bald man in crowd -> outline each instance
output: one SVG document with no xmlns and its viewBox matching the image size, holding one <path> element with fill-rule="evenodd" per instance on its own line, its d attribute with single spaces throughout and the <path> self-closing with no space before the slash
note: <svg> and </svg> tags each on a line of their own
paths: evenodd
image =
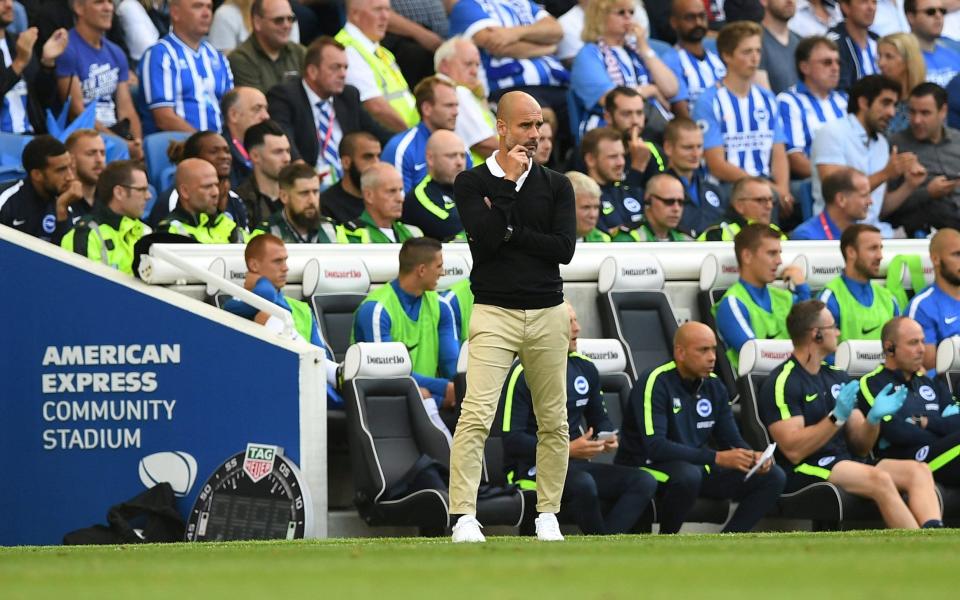
<svg viewBox="0 0 960 600">
<path fill-rule="evenodd" d="M 625 411 L 616 463 L 641 468 L 652 474 L 660 483 L 659 492 L 662 496 L 660 520 L 660 533 L 677 533 L 698 496 L 716 499 L 731 499 L 738 502 L 737 509 L 724 527 L 723 532 L 749 532 L 775 505 L 786 482 L 785 472 L 770 460 L 766 461 L 747 479 L 744 474 L 756 466 L 761 457 L 741 437 L 730 408 L 728 391 L 718 377 L 712 376 L 716 360 L 717 342 L 713 331 L 702 323 L 691 321 L 681 326 L 674 335 L 674 360 L 642 373 L 633 389 Z"/>
<path fill-rule="evenodd" d="M 625 241 L 620 238 L 627 237 L 630 241 L 651 242 L 664 242 L 693 241 L 692 237 L 678 229 L 684 210 L 685 196 L 683 184 L 675 175 L 663 173 L 651 177 L 645 186 L 643 219 L 636 229 L 620 231 L 614 241 Z"/>
<path fill-rule="evenodd" d="M 933 284 L 914 296 L 909 306 L 908 316 L 918 322 L 923 329 L 926 350 L 923 362 L 924 369 L 931 370 L 936 367 L 936 349 L 941 341 L 955 335 L 960 335 L 960 232 L 950 227 L 939 230 L 931 239 L 929 253 L 934 268 L 935 280 Z"/>
<path fill-rule="evenodd" d="M 543 114 L 537 101 L 526 93 L 517 91 L 504 94 L 498 103 L 497 128 L 499 147 L 484 163 L 460 174 L 454 183 L 455 202 L 467 234 L 473 261 L 470 283 L 475 299 L 470 325 L 467 389 L 454 439 L 450 463 L 450 514 L 457 518 L 453 530 L 453 542 L 485 542 L 476 517 L 476 501 L 481 472 L 484 447 L 508 370 L 518 353 L 532 397 L 532 405 L 538 426 L 536 454 L 537 476 L 537 538 L 546 542 L 563 540 L 557 520 L 568 465 L 569 440 L 566 405 L 566 367 L 570 330 L 559 265 L 571 262 L 575 247 L 576 225 L 574 192 L 568 178 L 532 161 L 539 144 Z"/>
<path fill-rule="evenodd" d="M 215 167 L 208 161 L 196 158 L 182 160 L 177 166 L 175 184 L 179 197 L 177 207 L 160 222 L 158 231 L 178 234 L 193 238 L 200 243 L 220 244 L 225 243 L 243 243 L 247 234 L 227 215 L 218 209 L 220 192 L 218 175 Z"/>
<path fill-rule="evenodd" d="M 404 201 L 402 217 L 404 223 L 416 226 L 423 230 L 424 235 L 444 242 L 451 241 L 463 232 L 463 226 L 456 208 L 454 196 L 454 180 L 466 167 L 466 152 L 463 140 L 455 132 L 440 129 L 433 133 L 428 140 L 425 153 L 428 173 L 407 195 Z"/>
<path fill-rule="evenodd" d="M 221 103 L 221 110 L 224 117 L 225 126 L 223 136 L 229 141 L 232 160 L 230 177 L 232 186 L 239 186 L 252 172 L 253 167 L 248 151 L 243 144 L 245 134 L 249 128 L 270 118 L 267 101 L 264 93 L 254 87 L 238 86 L 226 93 Z"/>
</svg>

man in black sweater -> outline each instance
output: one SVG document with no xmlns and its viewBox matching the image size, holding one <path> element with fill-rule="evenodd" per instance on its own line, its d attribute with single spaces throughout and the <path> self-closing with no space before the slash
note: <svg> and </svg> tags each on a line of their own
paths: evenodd
<svg viewBox="0 0 960 600">
<path fill-rule="evenodd" d="M 476 301 L 471 318 L 467 386 L 451 454 L 450 513 L 460 517 L 453 529 L 453 542 L 484 542 L 475 514 L 484 445 L 494 417 L 503 383 L 516 354 L 524 367 L 539 428 L 536 456 L 538 491 L 536 530 L 540 540 L 563 540 L 556 520 L 568 464 L 569 438 L 566 410 L 566 353 L 569 342 L 568 314 L 563 304 L 563 285 L 558 265 L 569 263 L 574 254 L 576 226 L 574 192 L 566 177 L 531 161 L 539 143 L 539 129 L 543 122 L 541 110 L 534 98 L 523 92 L 509 92 L 499 100 L 497 120 L 499 149 L 483 164 L 460 174 L 455 181 L 455 201 L 466 232 L 473 259 L 471 286 Z"/>
</svg>

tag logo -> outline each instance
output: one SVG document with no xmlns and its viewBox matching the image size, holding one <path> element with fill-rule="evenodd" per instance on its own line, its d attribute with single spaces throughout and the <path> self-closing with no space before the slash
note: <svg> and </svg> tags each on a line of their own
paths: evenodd
<svg viewBox="0 0 960 600">
<path fill-rule="evenodd" d="M 614 212 L 614 208 L 611 202 L 607 201 L 602 201 L 602 211 L 604 215 L 608 215 Z"/>
<path fill-rule="evenodd" d="M 678 414 L 681 410 L 682 407 L 681 402 L 679 398 L 674 397 L 672 400 L 673 404 L 673 412 L 674 414 Z"/>
<path fill-rule="evenodd" d="M 924 385 L 919 388 L 918 392 L 921 397 L 925 400 L 930 401 L 936 399 L 936 393 L 929 385 Z"/>
<path fill-rule="evenodd" d="M 924 462 L 929 454 L 929 445 L 924 445 L 916 452 L 915 459 L 920 462 Z"/>
<path fill-rule="evenodd" d="M 696 402 L 696 410 L 699 416 L 704 417 L 708 417 L 712 412 L 712 402 L 708 399 L 702 398 Z"/>
<path fill-rule="evenodd" d="M 835 456 L 825 456 L 818 460 L 818 465 L 821 467 L 825 467 L 831 464 L 835 460 Z"/>
<path fill-rule="evenodd" d="M 277 446 L 248 443 L 243 465 L 243 470 L 254 484 L 271 474 L 274 466 L 274 459 L 277 453 Z"/>
<path fill-rule="evenodd" d="M 701 119 L 696 122 L 698 126 L 705 135 L 709 130 L 709 126 L 710 128 L 708 121 L 704 119 Z"/>
<path fill-rule="evenodd" d="M 579 394 L 586 394 L 589 390 L 589 384 L 587 380 L 584 376 L 580 375 L 575 378 L 574 383 L 574 387 L 575 391 Z"/>
<path fill-rule="evenodd" d="M 720 207 L 720 199 L 717 193 L 712 190 L 706 191 L 704 196 L 706 200 L 711 206 L 716 207 Z"/>
<path fill-rule="evenodd" d="M 834 384 L 831 388 L 831 394 L 834 399 L 837 399 L 839 394 L 842 387 L 842 385 L 840 384 Z"/>
<path fill-rule="evenodd" d="M 12 223 L 13 227 L 18 227 L 26 223 L 26 219 L 14 219 Z"/>
<path fill-rule="evenodd" d="M 454 208 L 455 204 L 454 199 L 449 196 L 443 193 L 442 198 L 445 209 L 450 209 Z"/>
<path fill-rule="evenodd" d="M 642 207 L 639 201 L 632 197 L 626 197 L 623 201 L 623 206 L 629 211 L 635 213 L 642 211 Z"/>
</svg>

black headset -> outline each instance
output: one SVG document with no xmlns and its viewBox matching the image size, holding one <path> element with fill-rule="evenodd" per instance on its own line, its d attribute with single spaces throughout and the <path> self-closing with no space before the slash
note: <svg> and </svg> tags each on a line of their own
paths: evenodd
<svg viewBox="0 0 960 600">
<path fill-rule="evenodd" d="M 895 355 L 896 351 L 896 345 L 895 343 L 891 343 L 885 348 L 885 352 L 890 355 Z"/>
<path fill-rule="evenodd" d="M 815 342 L 820 343 L 824 341 L 824 337 L 822 333 L 822 329 L 820 328 L 816 328 L 816 332 L 814 336 L 814 340 Z"/>
</svg>

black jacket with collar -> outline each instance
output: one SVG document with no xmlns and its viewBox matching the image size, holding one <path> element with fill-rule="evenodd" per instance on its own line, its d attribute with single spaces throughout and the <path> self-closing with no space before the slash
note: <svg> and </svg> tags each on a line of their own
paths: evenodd
<svg viewBox="0 0 960 600">
<path fill-rule="evenodd" d="M 267 92 L 268 109 L 272 119 L 284 129 L 291 143 L 291 156 L 293 160 L 302 159 L 309 165 L 316 165 L 319 147 L 313 109 L 303 88 L 302 79 L 296 79 L 279 84 Z M 346 84 L 342 93 L 333 97 L 334 113 L 344 135 L 357 131 L 366 131 L 372 133 L 384 146 L 393 134 L 378 123 L 363 109 L 357 88 Z"/>
</svg>

